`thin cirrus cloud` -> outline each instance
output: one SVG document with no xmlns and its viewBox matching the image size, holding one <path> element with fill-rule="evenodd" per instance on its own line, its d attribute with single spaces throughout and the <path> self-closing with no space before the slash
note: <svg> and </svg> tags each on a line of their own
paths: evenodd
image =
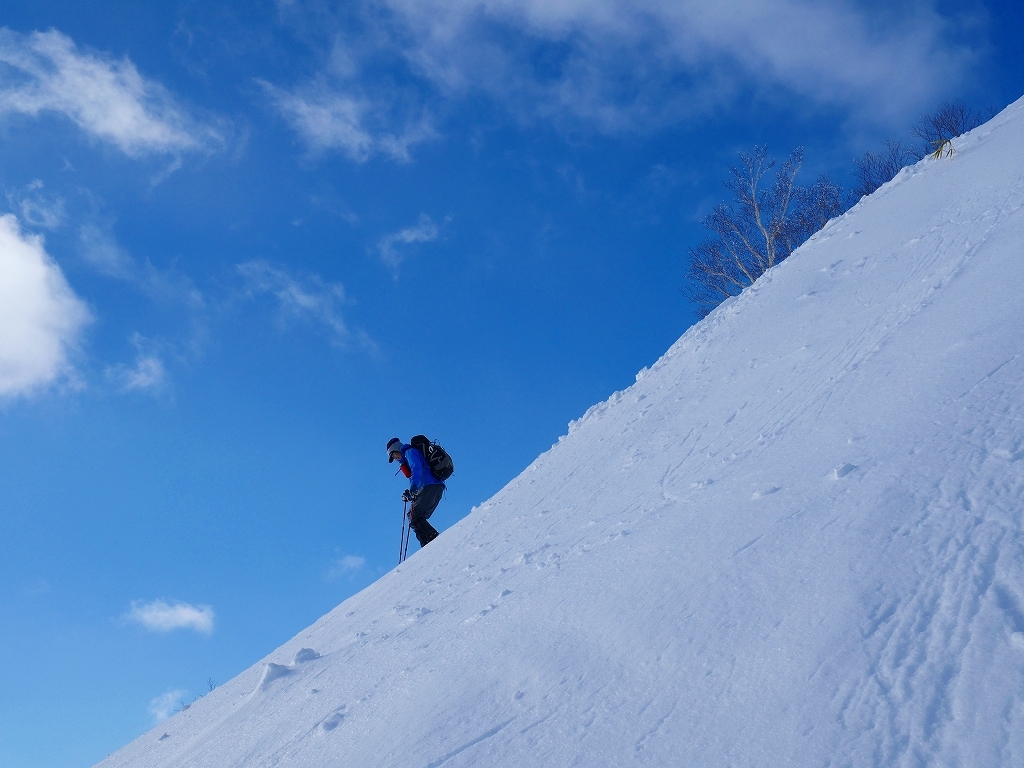
<svg viewBox="0 0 1024 768">
<path fill-rule="evenodd" d="M 365 332 L 350 329 L 340 309 L 349 302 L 342 284 L 327 282 L 318 275 L 295 276 L 283 267 L 276 267 L 264 260 L 253 260 L 236 265 L 236 270 L 243 280 L 243 297 L 254 300 L 264 296 L 270 296 L 276 301 L 280 323 L 285 327 L 296 321 L 318 324 L 328 331 L 334 343 L 344 347 L 355 341 L 365 347 L 374 348 L 373 342 Z"/>
<path fill-rule="evenodd" d="M 122 393 L 137 391 L 155 392 L 163 388 L 166 381 L 166 370 L 155 344 L 138 333 L 134 333 L 130 341 L 136 350 L 136 358 L 132 365 L 120 364 L 108 367 L 106 371 L 107 378 L 115 384 Z"/>
<path fill-rule="evenodd" d="M 66 218 L 65 206 L 62 198 L 56 195 L 47 194 L 44 190 L 44 183 L 40 179 L 35 179 L 22 190 L 7 192 L 8 203 L 21 214 L 21 220 L 31 227 L 52 230 L 59 228 L 64 222 Z"/>
<path fill-rule="evenodd" d="M 780 87 L 818 102 L 888 116 L 929 99 L 963 74 L 971 55 L 943 39 L 949 24 L 928 1 L 887 12 L 883 27 L 876 10 L 849 0 L 660 0 L 484 0 L 384 0 L 405 20 L 414 37 L 406 55 L 432 80 L 454 90 L 477 88 L 528 102 L 540 114 L 573 114 L 609 131 L 634 128 L 653 119 L 656 123 L 706 111 L 745 87 Z M 502 34 L 488 33 L 488 25 L 498 25 Z"/>
<path fill-rule="evenodd" d="M 116 241 L 107 228 L 94 223 L 87 223 L 79 227 L 79 251 L 87 264 L 98 272 L 108 277 L 135 282 L 138 278 L 138 270 L 135 260 Z"/>
<path fill-rule="evenodd" d="M 391 115 L 391 105 L 381 98 L 372 99 L 348 86 L 333 86 L 323 80 L 292 90 L 280 88 L 266 81 L 258 80 L 271 102 L 291 126 L 315 152 L 339 150 L 356 162 L 363 162 L 378 154 L 402 162 L 410 161 L 410 147 L 438 136 L 426 114 L 398 120 Z"/>
<path fill-rule="evenodd" d="M 147 259 L 140 263 L 117 242 L 110 223 L 89 222 L 80 226 L 78 232 L 78 251 L 84 263 L 101 275 L 130 284 L 158 303 L 183 309 L 191 321 L 193 338 L 188 344 L 195 353 L 200 347 L 205 331 L 203 317 L 206 301 L 191 279 L 173 268 L 158 269 Z M 129 339 L 136 352 L 133 364 L 118 363 L 106 366 L 105 377 L 120 393 L 143 392 L 155 394 L 165 391 L 168 377 L 162 354 L 164 345 L 146 338 L 136 331 Z"/>
<path fill-rule="evenodd" d="M 371 127 L 365 117 L 377 109 L 386 116 L 387 106 L 366 96 L 350 97 L 357 82 L 366 94 L 376 92 L 369 74 L 382 58 L 405 66 L 407 76 L 420 85 L 420 97 L 449 102 L 482 92 L 524 121 L 543 120 L 605 132 L 644 131 L 711 113 L 748 91 L 788 93 L 816 104 L 845 109 L 854 121 L 884 126 L 901 121 L 965 77 L 975 58 L 974 52 L 947 39 L 950 21 L 938 12 L 932 0 L 887 9 L 884 20 L 868 4 L 854 0 L 558 0 L 373 0 L 364 6 L 360 29 L 373 33 L 353 34 L 349 17 L 331 30 L 324 67 L 313 85 L 278 92 L 277 106 L 310 143 L 345 150 L 354 160 L 366 159 L 375 143 L 390 134 L 382 127 Z M 320 4 L 296 1 L 280 4 L 285 19 L 323 13 Z M 337 60 L 347 62 L 341 78 L 335 73 Z"/>
<path fill-rule="evenodd" d="M 209 635 L 213 632 L 215 615 L 212 607 L 204 605 L 196 606 L 181 602 L 169 603 L 163 600 L 155 600 L 150 602 L 133 601 L 130 610 L 124 617 L 127 621 L 137 623 L 149 631 L 165 633 L 178 629 L 187 629 Z"/>
<path fill-rule="evenodd" d="M 34 117 L 47 113 L 63 115 L 92 137 L 111 143 L 127 155 L 135 157 L 150 154 L 178 154 L 188 151 L 207 150 L 224 142 L 221 133 L 215 128 L 196 119 L 160 84 L 141 75 L 133 63 L 126 58 L 120 60 L 81 50 L 71 38 L 55 30 L 23 35 L 2 27 L 0 31 L 0 116 L 19 114 Z"/>
<path fill-rule="evenodd" d="M 200 310 L 205 306 L 205 298 L 188 277 L 171 269 L 159 270 L 147 260 L 140 264 L 117 241 L 110 226 L 89 222 L 80 226 L 78 233 L 78 250 L 86 264 L 104 276 L 133 284 L 152 298 L 164 302 L 182 305 L 194 313 Z"/>
<path fill-rule="evenodd" d="M 410 227 L 403 228 L 380 239 L 376 245 L 381 259 L 392 272 L 393 276 L 397 279 L 399 268 L 403 260 L 404 256 L 401 246 L 435 241 L 439 235 L 439 229 L 435 222 L 426 214 L 421 213 L 417 223 Z"/>
<path fill-rule="evenodd" d="M 77 297 L 66 281 L 60 268 L 47 254 L 42 236 L 23 234 L 15 215 L 0 215 L 0 398 L 27 395 L 62 378 L 74 377 L 69 355 L 75 348 L 83 328 L 92 318 L 84 302 Z"/>
<path fill-rule="evenodd" d="M 325 575 L 325 580 L 329 581 L 333 581 L 346 576 L 351 576 L 362 570 L 366 563 L 365 558 L 355 555 L 346 555 L 335 560 L 331 565 Z"/>
<path fill-rule="evenodd" d="M 150 701 L 148 709 L 150 714 L 153 718 L 154 725 L 164 722 L 181 707 L 183 699 L 187 694 L 187 691 L 180 689 L 172 689 L 156 697 Z"/>
<path fill-rule="evenodd" d="M 110 369 L 109 375 L 118 382 L 122 391 L 127 392 L 137 390 L 152 390 L 162 385 L 165 380 L 165 370 L 161 359 L 157 355 L 140 353 L 137 357 L 133 366 L 116 366 Z"/>
</svg>

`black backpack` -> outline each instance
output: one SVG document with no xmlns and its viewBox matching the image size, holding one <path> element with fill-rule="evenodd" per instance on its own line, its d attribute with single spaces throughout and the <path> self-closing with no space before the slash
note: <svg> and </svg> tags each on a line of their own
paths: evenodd
<svg viewBox="0 0 1024 768">
<path fill-rule="evenodd" d="M 420 451 L 425 458 L 433 475 L 442 483 L 454 473 L 454 466 L 451 458 L 441 445 L 430 440 L 425 435 L 416 435 L 410 439 L 410 445 Z"/>
</svg>

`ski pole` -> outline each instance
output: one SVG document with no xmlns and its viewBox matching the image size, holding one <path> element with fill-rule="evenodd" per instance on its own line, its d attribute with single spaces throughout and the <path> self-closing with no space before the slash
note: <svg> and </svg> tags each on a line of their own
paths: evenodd
<svg viewBox="0 0 1024 768">
<path fill-rule="evenodd" d="M 399 552 L 399 564 L 403 563 L 403 550 L 405 549 L 407 513 L 406 512 L 407 502 L 403 501 L 402 524 Z"/>
<path fill-rule="evenodd" d="M 412 531 L 411 524 L 411 518 L 407 527 L 406 538 L 402 558 L 403 562 L 407 558 L 407 554 Z M 411 502 L 411 505 L 409 509 L 409 514 L 410 518 L 413 509 L 415 505 L 415 502 Z"/>
</svg>

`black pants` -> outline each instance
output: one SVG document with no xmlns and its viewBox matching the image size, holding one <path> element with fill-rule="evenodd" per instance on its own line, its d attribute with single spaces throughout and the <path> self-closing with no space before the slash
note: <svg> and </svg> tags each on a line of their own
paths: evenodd
<svg viewBox="0 0 1024 768">
<path fill-rule="evenodd" d="M 431 484 L 423 487 L 413 503 L 410 513 L 410 525 L 421 546 L 424 546 L 438 536 L 438 531 L 431 526 L 428 519 L 439 504 L 445 489 L 444 484 Z"/>
</svg>

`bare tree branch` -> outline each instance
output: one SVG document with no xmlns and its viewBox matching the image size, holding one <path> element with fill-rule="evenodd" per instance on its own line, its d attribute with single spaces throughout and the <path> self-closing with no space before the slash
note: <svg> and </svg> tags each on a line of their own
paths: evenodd
<svg viewBox="0 0 1024 768">
<path fill-rule="evenodd" d="M 866 151 L 861 158 L 854 160 L 856 184 L 852 194 L 858 199 L 871 194 L 892 179 L 905 167 L 922 159 L 924 154 L 896 139 L 890 139 L 885 142 L 885 149 L 879 152 Z"/>
<path fill-rule="evenodd" d="M 795 179 L 803 160 L 803 148 L 796 149 L 778 170 L 770 187 L 764 189 L 765 176 L 776 164 L 767 158 L 767 147 L 755 146 L 750 154 L 740 154 L 740 166 L 729 167 L 730 177 L 724 184 L 733 194 L 733 205 L 719 204 L 701 223 L 717 236 L 691 249 L 688 277 L 694 285 L 688 291 L 689 297 L 698 304 L 698 311 L 703 317 L 725 299 L 739 293 L 754 282 L 765 272 L 789 256 L 796 248 L 830 219 L 846 209 L 843 190 L 824 176 L 807 189 L 796 186 Z"/>
<path fill-rule="evenodd" d="M 983 123 L 987 119 L 981 112 L 968 108 L 961 99 L 943 103 L 933 114 L 922 116 L 911 130 L 912 134 L 925 142 L 925 152 L 933 152 L 942 145 Z"/>
</svg>

